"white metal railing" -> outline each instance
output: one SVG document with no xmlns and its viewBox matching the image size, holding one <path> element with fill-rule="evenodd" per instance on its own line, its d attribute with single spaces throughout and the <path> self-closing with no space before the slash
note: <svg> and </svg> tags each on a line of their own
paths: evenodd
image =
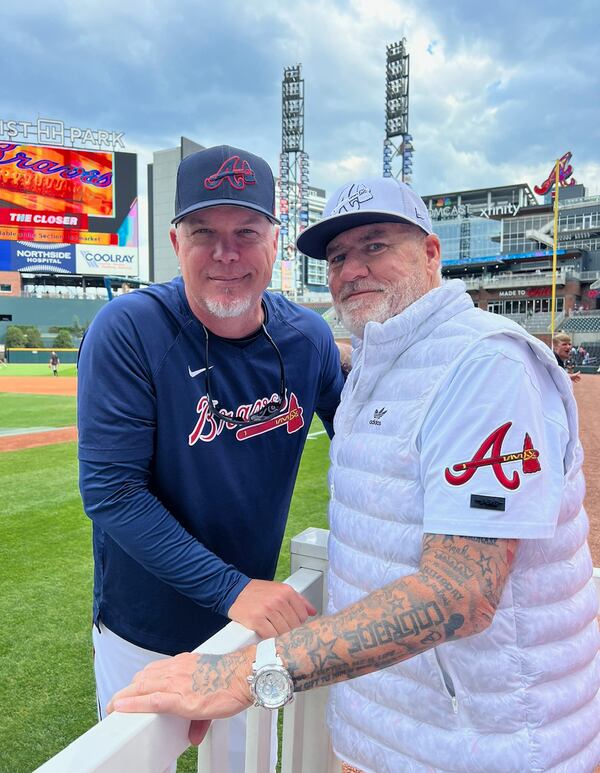
<svg viewBox="0 0 600 773">
<path fill-rule="evenodd" d="M 600 310 L 596 309 L 571 309 L 570 312 L 569 317 L 596 317 L 600 315 Z"/>
<path fill-rule="evenodd" d="M 113 713 L 37 769 L 36 773 L 164 773 L 189 746 L 188 735 L 189 721 L 172 715 Z M 284 709 L 281 773 L 341 773 L 341 764 L 332 752 L 325 716 L 328 689 L 323 687 L 295 695 L 295 700 Z M 264 773 L 269 770 L 272 725 L 270 712 L 252 707 L 248 711 L 246 737 L 246 759 L 244 771 L 233 770 L 226 753 L 227 744 L 218 727 L 213 725 L 198 750 L 198 773 Z M 291 576 L 285 581 L 309 599 L 321 614 L 327 595 L 327 529 L 309 528 L 291 540 Z M 257 634 L 236 623 L 231 623 L 194 651 L 219 654 L 232 651 L 257 641 Z M 600 597 L 600 568 L 594 568 L 593 576 Z"/>
<path fill-rule="evenodd" d="M 113 713 L 36 770 L 45 773 L 164 773 L 189 746 L 188 735 L 189 721 L 172 715 Z M 281 773 L 339 773 L 341 765 L 332 752 L 325 716 L 328 688 L 318 689 L 295 695 L 295 700 L 284 709 Z M 226 740 L 221 736 L 223 725 L 212 725 L 198 752 L 198 770 L 202 773 L 264 773 L 269 770 L 272 726 L 270 711 L 251 707 L 247 713 L 245 771 L 233 770 L 228 758 Z M 293 538 L 291 546 L 291 575 L 285 582 L 304 595 L 321 613 L 326 597 L 327 553 L 327 530 L 310 528 Z M 232 622 L 194 651 L 219 654 L 232 651 L 259 641 L 256 634 L 237 623 Z"/>
<path fill-rule="evenodd" d="M 582 281 L 592 281 L 600 278 L 600 270 L 595 270 L 593 271 L 583 271 L 579 272 L 579 276 L 578 278 Z"/>
<path fill-rule="evenodd" d="M 539 272 L 541 273 L 513 274 L 499 274 L 487 277 L 482 277 L 482 286 L 485 288 L 496 287 L 500 289 L 504 287 L 522 287 L 539 285 L 544 286 L 552 282 L 552 272 Z M 565 284 L 567 276 L 566 270 L 559 270 L 556 274 L 556 284 Z"/>
</svg>

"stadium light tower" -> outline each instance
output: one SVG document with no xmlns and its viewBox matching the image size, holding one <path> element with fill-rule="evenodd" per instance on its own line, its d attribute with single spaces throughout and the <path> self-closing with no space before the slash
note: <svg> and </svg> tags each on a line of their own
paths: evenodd
<svg viewBox="0 0 600 773">
<path fill-rule="evenodd" d="M 291 273 L 294 278 L 293 287 L 282 286 L 283 291 L 290 293 L 294 298 L 303 296 L 305 281 L 303 256 L 295 250 L 295 241 L 299 234 L 308 225 L 309 169 L 308 155 L 304 150 L 304 81 L 301 75 L 301 64 L 284 68 L 282 84 L 282 148 L 280 156 L 279 181 L 279 207 L 281 222 L 280 234 L 282 269 L 289 269 L 285 273 Z M 292 267 L 287 261 L 293 261 Z"/>
<path fill-rule="evenodd" d="M 395 176 L 410 185 L 412 170 L 412 156 L 413 152 L 412 137 L 408 132 L 409 82 L 409 56 L 406 52 L 406 40 L 404 37 L 401 41 L 387 45 L 386 72 L 386 105 L 385 136 L 383 152 L 383 176 L 388 177 Z"/>
</svg>

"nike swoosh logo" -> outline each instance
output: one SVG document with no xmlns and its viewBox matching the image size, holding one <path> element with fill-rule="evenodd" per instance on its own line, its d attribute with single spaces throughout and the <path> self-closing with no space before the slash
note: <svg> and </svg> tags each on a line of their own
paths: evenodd
<svg viewBox="0 0 600 773">
<path fill-rule="evenodd" d="M 197 370 L 192 371 L 189 365 L 188 366 L 188 371 L 191 378 L 193 378 L 202 373 L 206 371 L 206 368 L 202 368 Z M 209 370 L 210 369 L 211 369 L 215 366 L 210 366 Z"/>
</svg>

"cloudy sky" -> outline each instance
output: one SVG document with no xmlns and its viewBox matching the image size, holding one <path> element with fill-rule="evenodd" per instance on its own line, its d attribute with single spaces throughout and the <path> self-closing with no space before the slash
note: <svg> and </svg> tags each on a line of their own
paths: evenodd
<svg viewBox="0 0 600 773">
<path fill-rule="evenodd" d="M 63 0 L 53 5 L 44 0 L 3 0 L 0 34 L 4 76 L 0 82 L 0 119 L 58 118 L 68 125 L 124 131 L 127 150 L 138 152 L 141 207 L 145 213 L 146 166 L 153 150 L 176 146 L 182 134 L 207 146 L 227 142 L 262 154 L 276 169 L 281 140 L 281 80 L 284 66 L 301 63 L 305 86 L 305 147 L 310 157 L 311 183 L 330 190 L 355 174 L 377 174 L 381 172 L 384 129 L 386 44 L 405 37 L 410 55 L 410 127 L 415 147 L 413 185 L 422 195 L 526 181 L 532 186 L 546 177 L 554 159 L 571 149 L 575 178 L 600 195 L 600 81 L 597 0 L 502 0 L 492 3 L 481 0 L 293 0 L 176 0 Z"/>
</svg>

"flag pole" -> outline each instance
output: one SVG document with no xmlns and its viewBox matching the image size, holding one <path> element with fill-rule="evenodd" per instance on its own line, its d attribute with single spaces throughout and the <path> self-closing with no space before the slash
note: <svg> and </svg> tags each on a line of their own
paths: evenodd
<svg viewBox="0 0 600 773">
<path fill-rule="evenodd" d="M 558 224 L 559 200 L 559 159 L 555 164 L 554 207 L 553 247 L 552 276 L 551 299 L 551 339 L 554 339 L 555 327 L 556 286 L 557 256 Z"/>
</svg>

